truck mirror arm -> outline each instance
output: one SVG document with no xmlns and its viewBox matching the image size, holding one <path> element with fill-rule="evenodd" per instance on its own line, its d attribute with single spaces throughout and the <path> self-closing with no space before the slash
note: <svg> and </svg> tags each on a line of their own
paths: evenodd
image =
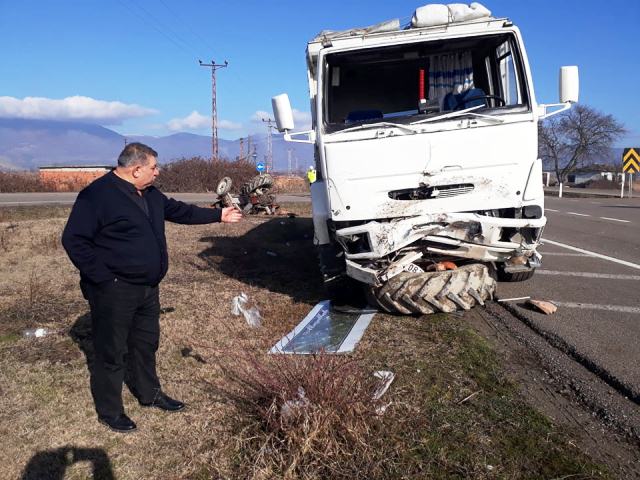
<svg viewBox="0 0 640 480">
<path fill-rule="evenodd" d="M 550 117 L 567 110 L 571 108 L 574 102 L 563 102 L 565 103 L 544 104 L 538 105 L 543 111 L 539 118 L 542 120 Z M 546 110 L 550 107 L 562 107 L 550 112 Z"/>
<path fill-rule="evenodd" d="M 314 144 L 316 139 L 316 135 L 314 130 L 310 130 L 298 132 L 290 132 L 286 129 L 283 136 L 284 140 L 288 142 L 299 143 Z M 307 139 L 301 139 L 293 138 L 294 136 L 298 136 L 301 135 L 307 135 Z"/>
</svg>

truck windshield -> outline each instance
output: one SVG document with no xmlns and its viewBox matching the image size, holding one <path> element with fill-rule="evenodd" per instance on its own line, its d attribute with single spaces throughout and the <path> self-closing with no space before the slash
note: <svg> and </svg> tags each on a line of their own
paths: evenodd
<svg viewBox="0 0 640 480">
<path fill-rule="evenodd" d="M 324 120 L 328 132 L 341 130 L 362 124 L 386 121 L 398 124 L 416 123 L 431 118 L 434 122 L 444 121 L 452 116 L 443 114 L 457 111 L 472 110 L 476 113 L 490 111 L 492 115 L 529 110 L 529 100 L 524 71 L 515 38 L 512 34 L 498 34 L 364 49 L 327 55 L 326 65 L 323 73 L 325 77 Z"/>
</svg>

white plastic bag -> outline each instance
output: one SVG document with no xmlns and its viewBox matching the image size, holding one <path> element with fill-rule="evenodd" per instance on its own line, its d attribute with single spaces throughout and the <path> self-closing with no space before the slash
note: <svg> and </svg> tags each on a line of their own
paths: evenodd
<svg viewBox="0 0 640 480">
<path fill-rule="evenodd" d="M 249 300 L 247 295 L 243 292 L 232 299 L 232 314 L 236 316 L 243 315 L 247 323 L 251 327 L 256 328 L 261 326 L 262 318 L 258 308 L 254 306 L 249 307 Z"/>
</svg>

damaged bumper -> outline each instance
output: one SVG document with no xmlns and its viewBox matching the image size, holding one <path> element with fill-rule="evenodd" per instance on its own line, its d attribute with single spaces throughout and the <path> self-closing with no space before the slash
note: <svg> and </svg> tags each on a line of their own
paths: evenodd
<svg viewBox="0 0 640 480">
<path fill-rule="evenodd" d="M 459 257 L 488 262 L 494 261 L 503 262 L 516 255 L 532 256 L 539 242 L 542 230 L 546 223 L 546 217 L 534 219 L 522 219 L 487 216 L 473 213 L 442 214 L 424 215 L 387 222 L 372 221 L 365 224 L 340 229 L 336 231 L 337 238 L 345 250 L 347 259 L 353 261 L 376 260 L 398 251 L 420 240 L 425 252 Z"/>
</svg>

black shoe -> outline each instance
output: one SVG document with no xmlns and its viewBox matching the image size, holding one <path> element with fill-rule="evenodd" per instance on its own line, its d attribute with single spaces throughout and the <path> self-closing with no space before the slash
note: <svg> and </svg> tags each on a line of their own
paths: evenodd
<svg viewBox="0 0 640 480">
<path fill-rule="evenodd" d="M 175 412 L 184 409 L 185 405 L 184 403 L 177 400 L 171 398 L 162 392 L 158 392 L 158 393 L 153 401 L 149 403 L 139 402 L 144 407 L 155 407 L 166 411 Z"/>
<path fill-rule="evenodd" d="M 107 426 L 112 430 L 116 432 L 125 433 L 131 432 L 137 429 L 137 425 L 124 413 L 114 417 L 108 416 L 99 416 L 99 422 Z"/>
</svg>

